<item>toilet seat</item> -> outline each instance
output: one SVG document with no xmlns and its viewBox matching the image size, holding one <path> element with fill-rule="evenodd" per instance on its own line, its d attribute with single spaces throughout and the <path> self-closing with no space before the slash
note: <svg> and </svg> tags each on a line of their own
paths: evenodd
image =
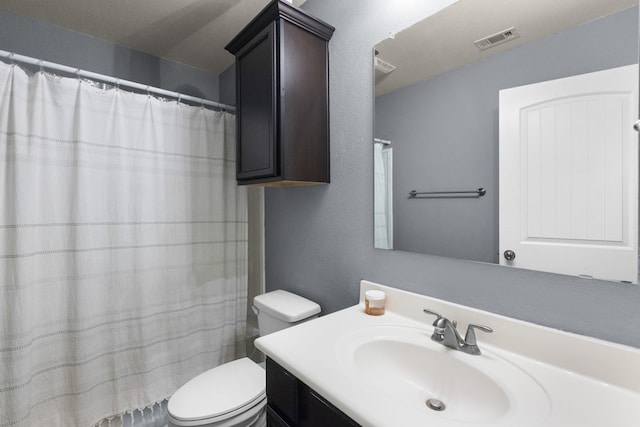
<svg viewBox="0 0 640 427">
<path fill-rule="evenodd" d="M 252 409 L 252 407 L 264 405 L 266 398 L 266 379 L 265 370 L 246 357 L 219 366 L 209 370 L 197 376 L 178 389 L 168 401 L 168 410 L 170 417 L 181 425 L 199 425 L 219 422 L 236 416 Z"/>
</svg>

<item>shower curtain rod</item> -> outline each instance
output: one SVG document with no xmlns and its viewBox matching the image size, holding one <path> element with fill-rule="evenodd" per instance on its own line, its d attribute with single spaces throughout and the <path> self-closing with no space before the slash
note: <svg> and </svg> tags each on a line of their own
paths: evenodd
<svg viewBox="0 0 640 427">
<path fill-rule="evenodd" d="M 85 78 L 115 85 L 117 87 L 123 86 L 176 99 L 179 101 L 184 100 L 200 104 L 228 112 L 235 113 L 235 107 L 213 101 L 155 87 L 117 78 L 51 62 L 38 59 L 2 50 L 0 50 L 0 57 L 7 59 L 12 62 L 15 61 L 63 72 Z"/>
</svg>

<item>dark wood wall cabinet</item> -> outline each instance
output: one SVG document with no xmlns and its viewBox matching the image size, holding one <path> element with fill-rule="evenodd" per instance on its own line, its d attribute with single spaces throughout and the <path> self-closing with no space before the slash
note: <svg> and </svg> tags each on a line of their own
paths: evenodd
<svg viewBox="0 0 640 427">
<path fill-rule="evenodd" d="M 267 376 L 267 427 L 360 427 L 359 425 L 313 390 L 271 359 L 267 358 L 266 368 Z"/>
<path fill-rule="evenodd" d="M 277 186 L 307 185 L 328 183 L 330 170 L 329 161 L 328 43 L 335 29 L 331 26 L 280 0 L 274 0 L 238 34 L 225 48 L 235 56 L 237 119 L 237 184 L 253 184 Z"/>
</svg>

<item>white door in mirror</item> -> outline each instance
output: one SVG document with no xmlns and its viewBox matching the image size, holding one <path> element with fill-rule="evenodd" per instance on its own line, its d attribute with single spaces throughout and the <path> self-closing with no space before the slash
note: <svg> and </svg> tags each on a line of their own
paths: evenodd
<svg viewBox="0 0 640 427">
<path fill-rule="evenodd" d="M 623 67 L 518 87 L 500 91 L 499 133 L 500 253 L 516 256 L 501 256 L 500 264 L 592 278 L 638 283 L 638 136 L 632 127 L 638 116 L 638 65 Z"/>
</svg>

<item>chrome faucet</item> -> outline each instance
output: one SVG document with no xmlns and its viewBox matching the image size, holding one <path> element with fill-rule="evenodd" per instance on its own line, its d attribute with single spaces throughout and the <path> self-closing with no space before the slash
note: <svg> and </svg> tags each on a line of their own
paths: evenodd
<svg viewBox="0 0 640 427">
<path fill-rule="evenodd" d="M 478 355 L 482 354 L 477 344 L 475 333 L 475 329 L 488 333 L 492 333 L 493 329 L 487 326 L 472 324 L 468 325 L 464 340 L 457 331 L 457 325 L 455 321 L 453 322 L 439 314 L 424 308 L 423 313 L 434 315 L 438 318 L 433 322 L 434 331 L 430 339 L 447 347 L 473 355 Z"/>
</svg>

